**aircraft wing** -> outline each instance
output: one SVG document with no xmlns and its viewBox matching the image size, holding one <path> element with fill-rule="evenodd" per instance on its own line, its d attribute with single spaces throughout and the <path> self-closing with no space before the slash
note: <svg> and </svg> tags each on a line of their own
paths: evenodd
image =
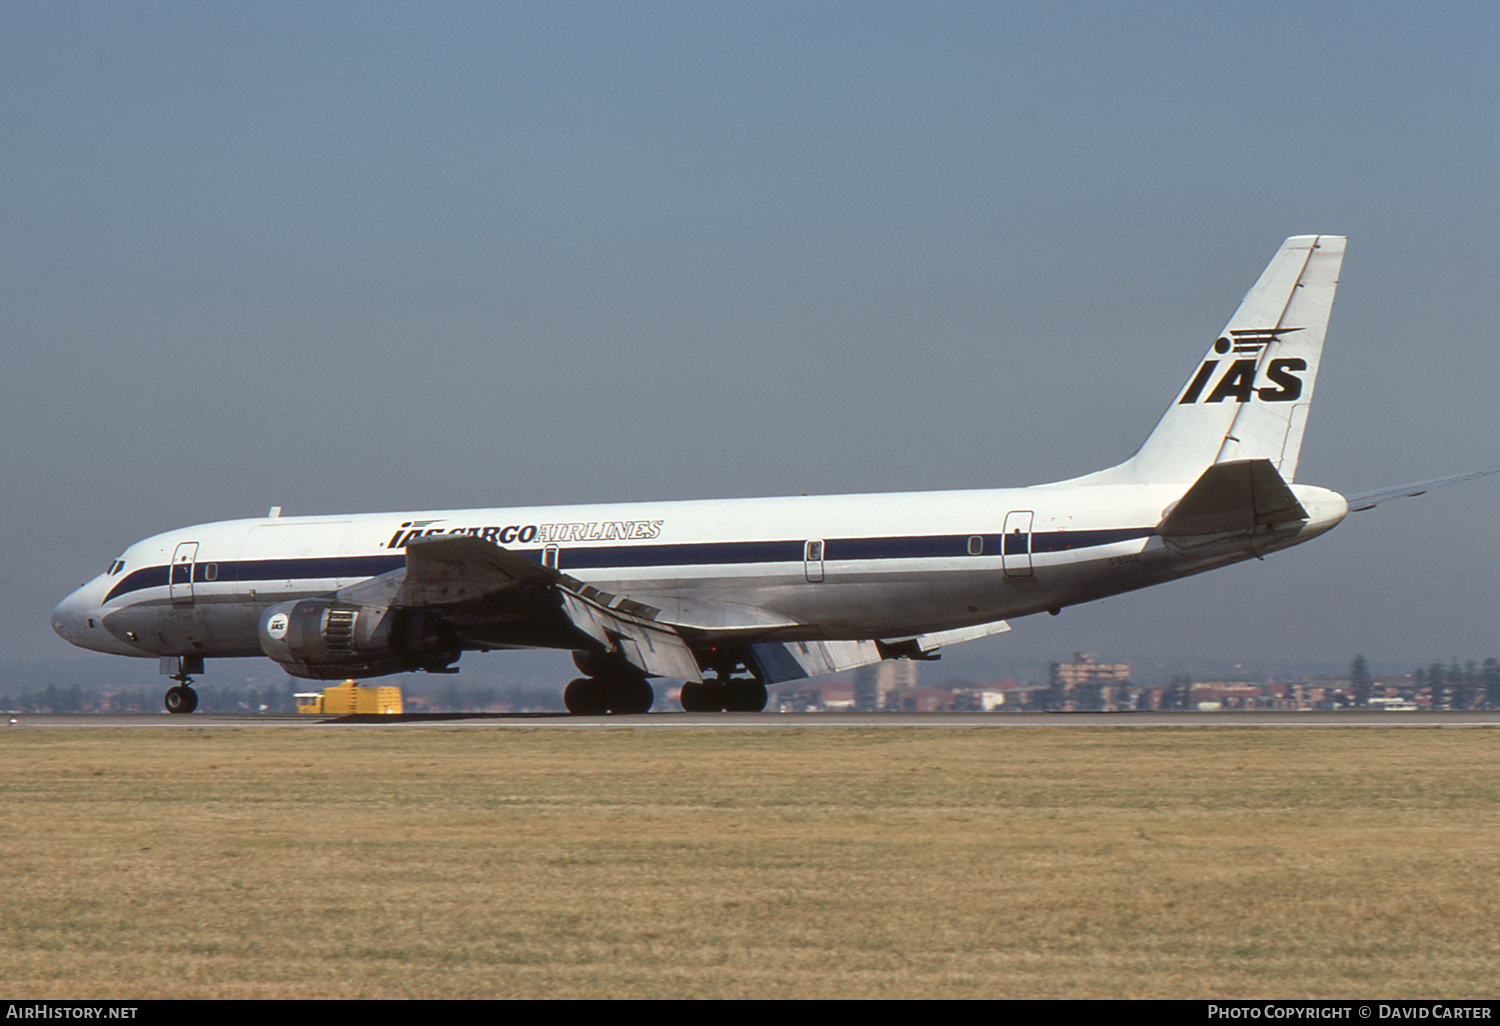
<svg viewBox="0 0 1500 1026">
<path fill-rule="evenodd" d="M 411 540 L 406 546 L 406 566 L 336 591 L 335 597 L 346 602 L 399 607 L 453 606 L 472 602 L 527 585 L 545 590 L 563 578 L 559 573 L 482 539 L 468 536 L 435 536 Z"/>
<path fill-rule="evenodd" d="M 407 544 L 405 573 L 395 604 L 407 606 L 435 606 L 467 601 L 526 584 L 547 587 L 560 583 L 563 574 L 478 537 L 457 535 L 417 538 Z"/>
<path fill-rule="evenodd" d="M 1475 472 L 1428 480 L 1385 489 L 1348 495 L 1346 499 L 1350 512 L 1357 512 L 1370 509 L 1382 503 L 1405 497 L 1415 497 L 1435 489 L 1490 475 L 1498 472 L 1493 470 Z"/>
<path fill-rule="evenodd" d="M 406 566 L 336 592 L 342 601 L 399 608 L 422 608 L 458 611 L 475 607 L 493 608 L 497 600 L 504 601 L 509 615 L 528 614 L 540 617 L 560 617 L 608 651 L 616 653 L 648 675 L 695 681 L 703 677 L 689 646 L 673 626 L 654 622 L 660 611 L 648 605 L 608 593 L 495 544 L 473 536 L 447 535 L 415 538 L 406 545 Z M 579 648 L 588 646 L 581 637 Z"/>
<path fill-rule="evenodd" d="M 473 536 L 439 535 L 414 539 L 406 545 L 406 566 L 336 592 L 341 601 L 396 608 L 426 608 L 485 619 L 485 611 L 550 618 L 560 627 L 581 633 L 600 647 L 626 660 L 647 675 L 690 681 L 703 680 L 701 668 L 683 631 L 695 636 L 705 628 L 693 622 L 664 623 L 659 609 L 629 598 L 613 595 L 495 544 Z M 992 623 L 912 637 L 876 640 L 769 641 L 749 645 L 751 655 L 768 684 L 846 670 L 890 658 L 932 659 L 935 648 L 1011 629 L 1003 620 Z M 750 634 L 799 625 L 763 610 L 707 610 L 692 607 L 693 619 L 712 621 L 711 630 Z M 580 636 L 579 648 L 590 644 Z"/>
</svg>

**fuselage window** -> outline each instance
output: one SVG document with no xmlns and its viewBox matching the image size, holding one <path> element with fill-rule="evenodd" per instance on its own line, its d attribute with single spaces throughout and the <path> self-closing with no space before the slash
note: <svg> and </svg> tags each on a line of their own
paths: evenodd
<svg viewBox="0 0 1500 1026">
<path fill-rule="evenodd" d="M 217 563 L 209 563 L 205 565 L 204 577 L 206 581 L 216 581 L 218 574 Z"/>
<path fill-rule="evenodd" d="M 823 560 L 823 542 L 816 540 L 806 542 L 805 560 L 809 562 L 816 562 Z"/>
<path fill-rule="evenodd" d="M 983 540 L 982 536 L 971 536 L 968 541 L 968 551 L 969 555 L 974 556 L 981 555 L 983 551 Z"/>
</svg>

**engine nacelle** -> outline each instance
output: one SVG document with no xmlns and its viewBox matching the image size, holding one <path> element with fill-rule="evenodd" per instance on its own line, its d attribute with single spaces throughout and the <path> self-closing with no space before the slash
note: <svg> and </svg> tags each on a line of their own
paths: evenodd
<svg viewBox="0 0 1500 1026">
<path fill-rule="evenodd" d="M 261 615 L 258 640 L 265 654 L 293 676 L 322 680 L 371 677 L 416 670 L 443 671 L 460 657 L 461 646 L 453 628 L 439 617 L 423 611 L 342 603 L 329 599 L 303 599 L 273 605 Z"/>
</svg>

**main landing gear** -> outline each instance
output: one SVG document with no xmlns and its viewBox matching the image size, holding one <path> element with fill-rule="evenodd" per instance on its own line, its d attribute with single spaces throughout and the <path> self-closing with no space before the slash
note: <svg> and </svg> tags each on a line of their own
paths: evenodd
<svg viewBox="0 0 1500 1026">
<path fill-rule="evenodd" d="M 162 656 L 160 663 L 160 672 L 179 683 L 166 691 L 164 698 L 164 706 L 170 714 L 190 714 L 198 707 L 199 695 L 192 687 L 191 673 L 204 673 L 204 665 L 202 656 Z"/>
<path fill-rule="evenodd" d="M 764 710 L 768 700 L 768 693 L 764 684 L 752 679 L 721 679 L 698 682 L 685 682 L 682 686 L 679 699 L 684 711 L 692 713 L 703 712 L 759 712 Z"/>
<path fill-rule="evenodd" d="M 612 715 L 642 714 L 648 712 L 654 703 L 654 691 L 645 677 L 623 659 L 599 652 L 575 651 L 573 657 L 575 664 L 586 676 L 573 680 L 564 691 L 564 703 L 569 712 L 575 715 Z"/>
<path fill-rule="evenodd" d="M 645 677 L 621 675 L 601 678 L 586 677 L 575 679 L 566 687 L 563 697 L 566 708 L 573 715 L 641 714 L 649 711 L 654 701 L 654 691 Z"/>
</svg>

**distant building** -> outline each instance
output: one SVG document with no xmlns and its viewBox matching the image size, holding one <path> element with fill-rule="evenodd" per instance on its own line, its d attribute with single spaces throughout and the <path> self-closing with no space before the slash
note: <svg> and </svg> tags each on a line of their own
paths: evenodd
<svg viewBox="0 0 1500 1026">
<path fill-rule="evenodd" d="M 918 712 L 943 712 L 952 711 L 955 706 L 956 695 L 951 689 L 933 688 L 900 688 L 892 691 L 888 697 L 886 708 L 893 711 Z"/>
<path fill-rule="evenodd" d="M 1129 692 L 1130 665 L 1125 663 L 1103 664 L 1092 653 L 1076 653 L 1072 663 L 1051 663 L 1048 702 L 1052 709 L 1068 711 L 1114 711 L 1130 707 Z"/>
<path fill-rule="evenodd" d="M 854 684 L 848 681 L 810 682 L 806 681 L 779 685 L 771 688 L 767 711 L 794 712 L 849 711 L 855 709 Z"/>
<path fill-rule="evenodd" d="M 855 673 L 854 694 L 854 708 L 859 711 L 877 711 L 892 708 L 891 695 L 896 689 L 908 690 L 916 688 L 918 676 L 918 663 L 908 659 L 884 660 L 884 661 L 857 669 Z"/>
<path fill-rule="evenodd" d="M 1019 709 L 1023 704 L 1022 700 L 1025 694 L 1014 680 L 975 685 L 971 688 L 959 688 L 955 690 L 953 709 L 957 711 L 975 711 L 990 712 Z"/>
</svg>

